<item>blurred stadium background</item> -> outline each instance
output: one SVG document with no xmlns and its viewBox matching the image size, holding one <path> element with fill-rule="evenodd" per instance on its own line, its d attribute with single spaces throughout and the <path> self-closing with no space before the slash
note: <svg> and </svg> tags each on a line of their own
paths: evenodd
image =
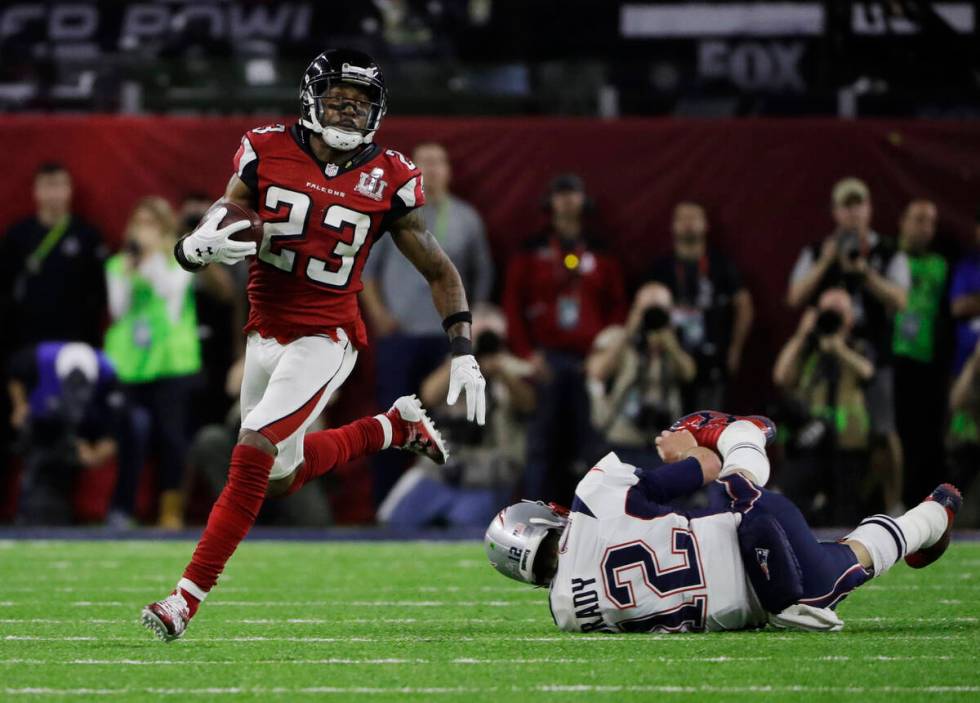
<svg viewBox="0 0 980 703">
<path fill-rule="evenodd" d="M 979 441 L 971 352 L 957 356 L 958 345 L 975 341 L 980 280 L 971 277 L 980 203 L 980 2 L 597 2 L 536 0 L 372 0 L 362 2 L 6 2 L 0 7 L 0 143 L 4 145 L 3 198 L 0 200 L 0 249 L 4 251 L 1 353 L 7 375 L 1 404 L 0 523 L 37 524 L 200 525 L 223 478 L 209 475 L 200 453 L 181 456 L 183 471 L 163 485 L 158 443 L 148 441 L 143 469 L 127 477 L 134 498 L 119 497 L 119 432 L 132 432 L 130 396 L 107 400 L 99 432 L 61 416 L 46 436 L 39 407 L 17 411 L 35 390 L 41 369 L 40 343 L 82 341 L 99 348 L 110 320 L 108 306 L 85 330 L 60 319 L 101 285 L 77 272 L 124 248 L 133 209 L 146 196 L 160 196 L 176 208 L 221 195 L 243 132 L 264 123 L 292 121 L 298 111 L 298 83 L 307 62 L 324 48 L 346 46 L 370 52 L 383 66 L 392 98 L 377 142 L 411 154 L 421 142 L 443 145 L 452 169 L 451 192 L 474 207 L 483 222 L 494 273 L 487 300 L 504 307 L 512 338 L 522 299 L 509 272 L 533 238 L 555 226 L 555 197 L 580 183 L 554 179 L 577 173 L 590 205 L 584 214 L 590 245 L 615 261 L 627 297 L 606 323 L 621 323 L 636 291 L 652 279 L 662 280 L 655 263 L 675 253 L 676 205 L 687 200 L 702 205 L 710 249 L 738 274 L 724 294 L 710 273 L 708 301 L 688 295 L 674 277 L 670 312 L 679 329 L 717 314 L 731 344 L 733 299 L 747 291 L 754 314 L 738 359 L 717 377 L 700 368 L 696 384 L 724 387 L 726 408 L 737 412 L 770 412 L 790 428 L 775 451 L 777 483 L 820 497 L 808 507 L 811 518 L 831 524 L 843 518 L 825 506 L 852 489 L 862 497 L 852 508 L 891 509 L 914 500 L 941 479 L 973 480 Z M 936 237 L 926 245 L 946 266 L 916 294 L 929 339 L 904 356 L 891 339 L 923 319 L 890 317 L 879 365 L 896 368 L 897 433 L 901 452 L 874 430 L 874 413 L 856 410 L 866 399 L 838 398 L 839 376 L 788 389 L 773 384 L 773 369 L 803 310 L 786 305 L 788 280 L 802 250 L 836 232 L 830 200 L 836 182 L 854 176 L 868 186 L 873 229 L 898 243 L 909 203 L 920 198 L 934 204 Z M 649 418 L 690 411 L 698 395 L 683 384 L 655 389 L 658 402 L 632 412 L 640 439 L 604 434 L 593 422 L 594 443 L 570 451 L 535 436 L 553 432 L 541 415 L 569 411 L 553 378 L 516 366 L 540 396 L 512 419 L 531 451 L 555 453 L 528 478 L 525 456 L 507 456 L 512 468 L 489 478 L 462 465 L 454 475 L 424 473 L 433 493 L 417 496 L 428 520 L 414 526 L 449 524 L 478 534 L 485 512 L 536 485 L 533 497 L 563 500 L 598 446 L 622 443 L 649 456 Z M 174 430 L 190 449 L 205 425 L 219 426 L 235 399 L 224 392 L 226 374 L 241 352 L 232 325 L 241 318 L 241 276 L 199 284 L 194 292 L 204 363 L 192 376 L 185 422 Z M 264 522 L 288 525 L 373 524 L 388 489 L 408 467 L 390 460 L 342 468 L 310 490 L 318 494 L 287 509 L 268 508 Z M 36 215 L 38 182 L 62 169 L 71 175 L 73 221 L 89 223 L 105 251 L 72 248 L 62 232 L 39 258 L 37 245 L 13 245 L 14 224 Z M 373 413 L 394 399 L 385 398 L 391 362 L 373 342 L 325 422 L 337 423 Z M 517 361 L 537 350 L 571 353 L 583 396 L 589 349 L 549 349 L 529 328 Z M 514 449 L 489 437 L 465 438 L 448 430 L 455 445 L 497 450 Z M 843 479 L 806 462 L 844 457 L 852 475 Z M 436 504 L 448 499 L 474 499 L 470 521 Z M 687 350 L 698 364 L 725 366 L 696 342 Z M 438 359 L 405 380 L 416 392 Z M 844 444 L 848 417 L 859 416 L 856 443 Z M 830 436 L 809 447 L 801 438 L 809 430 Z M 70 436 L 70 444 L 54 458 L 44 452 Z M 152 437 L 169 430 L 151 413 Z M 915 267 L 907 278 L 912 289 L 922 282 Z M 949 399 L 959 379 L 963 402 Z M 962 286 L 950 291 L 962 261 Z"/>
<path fill-rule="evenodd" d="M 0 19 L 0 699 L 143 701 L 186 696 L 258 700 L 619 700 L 813 700 L 914 701 L 977 698 L 980 406 L 980 0 L 663 1 L 651 0 L 182 0 L 35 2 L 3 1 Z M 480 430 L 445 405 L 447 345 L 424 284 L 383 237 L 372 249 L 361 299 L 372 343 L 318 425 L 334 426 L 380 412 L 402 393 L 418 392 L 454 449 L 455 460 L 442 469 L 393 451 L 339 467 L 285 500 L 269 500 L 186 639 L 165 649 L 136 624 L 140 607 L 165 593 L 188 556 L 224 480 L 236 429 L 247 270 L 213 265 L 168 298 L 153 283 L 173 244 L 224 191 L 242 135 L 254 127 L 296 120 L 302 71 L 320 51 L 338 46 L 368 51 L 384 68 L 391 105 L 375 141 L 414 157 L 426 177 L 426 221 L 460 269 L 474 307 L 476 353 L 488 382 L 488 425 Z M 608 449 L 642 466 L 658 463 L 651 439 L 675 416 L 706 407 L 772 415 L 781 430 L 770 452 L 774 487 L 791 496 L 824 538 L 834 539 L 863 515 L 911 506 L 941 481 L 955 481 L 966 493 L 952 549 L 922 573 L 901 565 L 842 604 L 842 633 L 568 634 L 555 631 L 541 591 L 499 578 L 477 543 L 493 513 L 521 496 L 568 502 L 577 479 Z"/>
</svg>

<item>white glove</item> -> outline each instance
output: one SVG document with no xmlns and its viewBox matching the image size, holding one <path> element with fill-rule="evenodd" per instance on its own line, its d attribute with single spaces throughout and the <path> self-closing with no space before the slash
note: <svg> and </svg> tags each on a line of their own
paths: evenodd
<svg viewBox="0 0 980 703">
<path fill-rule="evenodd" d="M 449 389 L 447 399 L 449 405 L 456 404 L 461 390 L 465 390 L 467 411 L 467 419 L 472 422 L 475 418 L 478 425 L 484 425 L 486 408 L 485 393 L 486 382 L 480 371 L 479 366 L 474 356 L 470 355 L 453 357 L 451 364 Z"/>
<path fill-rule="evenodd" d="M 229 239 L 230 234 L 249 228 L 251 223 L 244 220 L 233 223 L 223 228 L 218 228 L 227 211 L 226 207 L 220 207 L 213 212 L 188 236 L 182 240 L 184 256 L 193 264 L 204 265 L 212 263 L 233 264 L 256 253 L 256 246 L 255 242 L 236 241 Z"/>
<path fill-rule="evenodd" d="M 780 614 L 769 614 L 769 622 L 775 627 L 783 629 L 796 629 L 808 631 L 839 631 L 844 628 L 844 623 L 836 613 L 828 608 L 818 608 L 799 603 L 788 606 Z"/>
</svg>

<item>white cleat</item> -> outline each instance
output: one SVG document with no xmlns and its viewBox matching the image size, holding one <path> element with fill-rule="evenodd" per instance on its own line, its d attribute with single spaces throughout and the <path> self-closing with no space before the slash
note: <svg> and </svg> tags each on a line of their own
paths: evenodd
<svg viewBox="0 0 980 703">
<path fill-rule="evenodd" d="M 164 599 L 148 605 L 141 612 L 141 623 L 163 641 L 169 643 L 181 637 L 185 631 L 190 618 L 190 609 L 183 596 L 175 592 Z"/>
<path fill-rule="evenodd" d="M 393 425 L 397 424 L 404 430 L 406 441 L 396 447 L 427 457 L 438 464 L 443 464 L 449 459 L 449 452 L 440 434 L 428 416 L 420 401 L 415 395 L 399 397 L 390 409 L 384 413 Z"/>
</svg>

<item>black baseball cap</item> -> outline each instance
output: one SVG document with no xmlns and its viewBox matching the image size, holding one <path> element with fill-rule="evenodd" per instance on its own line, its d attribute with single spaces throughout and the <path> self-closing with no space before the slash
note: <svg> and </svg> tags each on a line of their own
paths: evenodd
<svg viewBox="0 0 980 703">
<path fill-rule="evenodd" d="M 570 191 L 581 192 L 585 193 L 585 188 L 584 183 L 580 176 L 574 173 L 569 172 L 558 175 L 552 179 L 549 188 L 550 193 L 566 192 Z"/>
</svg>

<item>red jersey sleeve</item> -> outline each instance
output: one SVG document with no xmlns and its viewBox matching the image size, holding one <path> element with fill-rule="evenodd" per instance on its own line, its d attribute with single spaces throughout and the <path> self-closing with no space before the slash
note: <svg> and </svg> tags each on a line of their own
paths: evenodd
<svg viewBox="0 0 980 703">
<path fill-rule="evenodd" d="M 268 139 L 270 135 L 286 132 L 285 124 L 275 124 L 249 130 L 242 138 L 240 145 L 233 158 L 233 168 L 236 175 L 243 181 L 253 194 L 253 199 L 258 197 L 259 189 L 258 167 L 260 160 L 259 156 L 264 141 Z"/>
<path fill-rule="evenodd" d="M 381 234 L 387 230 L 391 223 L 398 220 L 409 212 L 425 204 L 425 198 L 422 174 L 413 162 L 396 150 L 387 149 L 385 153 L 391 167 L 391 178 L 395 187 L 392 194 L 389 211 L 386 215 L 384 225 L 381 230 Z"/>
<path fill-rule="evenodd" d="M 258 178 L 257 174 L 258 160 L 258 156 L 253 146 L 248 133 L 242 137 L 241 143 L 233 159 L 233 166 L 235 173 L 248 187 L 253 193 L 258 194 Z"/>
</svg>

